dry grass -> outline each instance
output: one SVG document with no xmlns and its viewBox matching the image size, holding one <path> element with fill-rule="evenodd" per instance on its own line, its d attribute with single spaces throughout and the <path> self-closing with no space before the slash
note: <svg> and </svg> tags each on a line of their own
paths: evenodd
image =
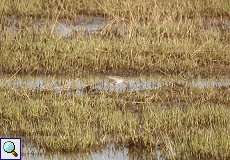
<svg viewBox="0 0 230 160">
<path fill-rule="evenodd" d="M 82 72 L 100 72 L 109 73 L 113 72 L 120 73 L 157 73 L 172 74 L 176 75 L 181 74 L 206 75 L 227 75 L 228 73 L 230 58 L 228 52 L 230 48 L 228 41 L 222 41 L 223 36 L 228 36 L 225 34 L 220 35 L 220 31 L 213 32 L 210 34 L 206 34 L 202 31 L 198 31 L 202 36 L 191 35 L 181 38 L 174 36 L 171 38 L 160 37 L 158 41 L 157 36 L 162 36 L 160 29 L 147 28 L 144 31 L 145 36 L 140 36 L 131 38 L 117 39 L 116 38 L 108 39 L 99 36 L 88 38 L 83 37 L 70 40 L 65 40 L 45 35 L 36 35 L 28 33 L 21 33 L 14 39 L 1 39 L 1 48 L 0 52 L 1 56 L 0 61 L 0 71 L 3 73 L 12 73 L 20 71 L 20 73 L 67 74 L 72 74 Z M 172 31 L 181 35 L 183 30 Z"/>
<path fill-rule="evenodd" d="M 123 73 L 158 73 L 167 75 L 212 76 L 229 75 L 230 57 L 229 53 L 230 47 L 230 0 L 190 0 L 186 1 L 178 0 L 155 1 L 145 0 L 124 1 L 120 0 L 98 0 L 78 1 L 68 0 L 63 2 L 56 0 L 49 1 L 41 0 L 22 1 L 2 0 L 0 4 L 0 73 L 51 74 L 73 74 L 85 72 Z M 0 91 L 0 119 L 0 135 L 15 135 L 22 136 L 48 151 L 60 151 L 64 152 L 77 151 L 87 151 L 111 143 L 141 147 L 151 151 L 159 140 L 164 146 L 164 150 L 167 156 L 171 159 L 229 159 L 230 140 L 229 135 L 230 128 L 229 93 L 229 88 L 203 90 L 174 86 L 153 91 L 148 91 L 119 94 L 115 93 L 83 96 L 84 97 L 48 94 L 31 93 L 27 91 L 14 92 L 4 89 Z M 68 19 L 73 21 L 79 14 L 90 15 L 102 15 L 113 21 L 99 34 L 88 36 L 78 36 L 65 39 L 52 35 L 50 29 L 41 33 L 33 30 L 30 26 L 36 19 L 47 19 L 54 23 L 58 20 Z M 6 30 L 8 16 L 15 16 L 22 20 L 19 26 L 20 31 L 15 35 Z M 119 26 L 125 27 L 120 30 Z"/>
<path fill-rule="evenodd" d="M 191 90 L 192 93 L 196 93 L 199 98 L 195 101 L 191 98 L 187 97 L 187 89 L 183 89 L 179 90 L 173 87 L 170 92 L 166 92 L 167 97 L 173 97 L 179 99 L 179 96 L 175 96 L 175 92 L 182 97 L 186 97 L 183 105 L 174 103 L 166 105 L 154 102 L 154 99 L 158 100 L 157 91 L 160 95 L 163 90 L 135 93 L 124 95 L 113 95 L 103 94 L 99 95 L 78 97 L 79 96 L 59 96 L 52 94 L 45 95 L 41 94 L 35 94 L 24 91 L 16 92 L 2 90 L 0 100 L 2 105 L 0 110 L 1 120 L 0 126 L 4 128 L 0 133 L 2 135 L 15 135 L 22 136 L 48 151 L 60 151 L 64 152 L 77 151 L 87 151 L 95 148 L 102 147 L 106 144 L 113 143 L 133 147 L 133 146 L 145 148 L 148 150 L 154 149 L 156 142 L 160 142 L 164 144 L 164 153 L 171 158 L 177 158 L 182 157 L 185 159 L 199 158 L 226 159 L 230 156 L 228 150 L 230 149 L 229 136 L 229 119 L 230 111 L 227 105 L 221 101 L 229 101 L 228 97 L 224 96 L 230 91 L 208 90 L 210 91 L 200 90 Z M 217 99 L 213 104 L 213 100 L 205 97 L 212 97 L 215 93 L 224 98 Z M 146 97 L 142 101 L 140 97 Z M 131 111 L 128 105 L 133 107 Z M 152 100 L 147 99 L 152 96 Z M 194 102 L 190 104 L 191 99 Z M 176 152 L 172 156 L 172 152 Z M 121 103 L 122 101 L 127 103 Z"/>
<path fill-rule="evenodd" d="M 55 17 L 59 11 L 61 17 L 73 17 L 79 14 L 98 14 L 110 16 L 125 17 L 133 21 L 145 20 L 148 21 L 154 19 L 158 19 L 164 17 L 171 16 L 169 17 L 177 18 L 181 16 L 185 17 L 204 16 L 222 16 L 229 15 L 230 5 L 228 0 L 223 0 L 219 1 L 215 0 L 205 0 L 203 1 L 199 0 L 195 1 L 191 0 L 186 1 L 176 0 L 157 1 L 147 0 L 129 0 L 125 1 L 119 0 L 89 0 L 85 1 L 65 0 L 67 1 L 55 0 L 48 1 L 40 0 L 33 0 L 29 1 L 23 0 L 19 1 L 3 0 L 1 3 L 1 12 L 8 15 L 31 15 L 36 16 Z"/>
<path fill-rule="evenodd" d="M 226 75 L 230 66 L 230 57 L 228 53 L 230 49 L 230 38 L 229 1 L 223 0 L 217 3 L 213 1 L 164 1 L 141 1 L 137 0 L 133 1 L 84 1 L 74 3 L 70 0 L 63 3 L 59 1 L 31 1 L 28 4 L 23 1 L 12 1 L 4 0 L 5 4 L 2 8 L 2 31 L 0 51 L 0 72 L 9 73 L 20 71 L 20 73 L 65 74 L 72 74 L 82 72 L 92 72 L 139 73 L 183 74 L 202 75 Z M 47 32 L 39 34 L 29 29 L 28 24 L 34 19 L 41 17 L 55 20 L 65 17 L 73 18 L 81 13 L 87 14 L 88 12 L 93 15 L 96 13 L 106 16 L 113 21 L 111 25 L 113 27 L 122 24 L 126 25 L 123 29 L 107 27 L 102 33 L 96 36 L 85 37 L 79 36 L 67 40 L 52 36 Z M 22 31 L 12 38 L 4 28 L 8 14 L 18 16 L 23 15 L 23 20 L 21 25 Z M 57 13 L 55 10 L 62 11 Z M 60 5 L 62 9 L 59 10 Z"/>
</svg>

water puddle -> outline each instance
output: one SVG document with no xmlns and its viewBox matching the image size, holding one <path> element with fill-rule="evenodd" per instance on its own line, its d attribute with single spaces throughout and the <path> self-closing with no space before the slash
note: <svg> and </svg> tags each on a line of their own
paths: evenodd
<svg viewBox="0 0 230 160">
<path fill-rule="evenodd" d="M 106 147 L 100 151 L 88 153 L 54 153 L 56 154 L 50 153 L 46 153 L 42 151 L 31 145 L 28 145 L 24 147 L 23 152 L 23 159 L 26 160 L 47 160 L 45 159 L 54 160 L 61 160 L 59 159 L 68 160 L 137 160 L 150 159 L 154 159 L 155 154 L 144 152 L 140 152 L 134 151 L 126 147 L 118 148 L 113 145 L 110 145 Z"/>
<path fill-rule="evenodd" d="M 120 24 L 113 24 L 113 21 L 101 16 L 90 16 L 80 15 L 74 20 L 63 19 L 53 20 L 38 18 L 32 19 L 34 18 L 29 18 L 25 19 L 14 16 L 7 17 L 4 24 L 4 30 L 9 34 L 13 36 L 17 35 L 21 30 L 29 30 L 39 34 L 45 32 L 46 32 L 50 33 L 59 37 L 66 38 L 72 37 L 77 34 L 80 33 L 84 33 L 84 35 L 91 35 L 98 32 L 110 27 L 110 31 L 113 32 L 113 30 L 117 30 L 118 34 L 124 35 L 128 30 L 124 25 Z M 202 22 L 201 24 L 202 28 L 207 29 L 205 30 L 218 29 L 225 31 L 230 31 L 230 19 L 226 18 L 202 18 Z"/>
<path fill-rule="evenodd" d="M 90 76 L 79 78 L 63 77 L 41 76 L 18 76 L 14 77 L 4 76 L 0 76 L 0 86 L 1 88 L 24 89 L 34 91 L 48 91 L 57 93 L 61 93 L 66 92 L 68 93 L 81 95 L 84 94 L 86 89 L 93 89 L 99 91 L 111 92 L 138 91 L 154 89 L 157 89 L 164 86 L 169 86 L 176 83 L 177 84 L 182 85 L 186 87 L 201 88 L 213 88 L 230 87 L 230 79 L 193 79 L 189 80 L 173 79 L 167 79 L 160 77 L 127 77 L 105 76 L 102 75 L 98 76 Z"/>
<path fill-rule="evenodd" d="M 13 16 L 6 18 L 6 26 L 4 26 L 4 30 L 8 32 L 13 35 L 15 35 L 22 30 L 27 30 L 29 29 L 39 33 L 39 32 L 43 32 L 47 31 L 57 36 L 62 37 L 70 37 L 74 35 L 75 33 L 80 32 L 84 33 L 91 34 L 95 33 L 103 29 L 109 22 L 109 20 L 103 17 L 97 16 L 78 16 L 75 21 L 72 21 L 64 19 L 55 21 L 54 19 L 53 21 L 46 19 L 25 19 L 27 20 L 20 19 L 14 16 Z"/>
<path fill-rule="evenodd" d="M 69 37 L 73 35 L 75 31 L 76 32 L 84 32 L 88 34 L 92 34 L 97 32 L 101 30 L 105 27 L 108 22 L 109 21 L 102 17 L 87 17 L 81 16 L 81 18 L 80 16 L 75 24 L 74 24 L 62 22 L 57 22 L 54 26 L 54 31 L 58 36 L 65 37 Z"/>
</svg>

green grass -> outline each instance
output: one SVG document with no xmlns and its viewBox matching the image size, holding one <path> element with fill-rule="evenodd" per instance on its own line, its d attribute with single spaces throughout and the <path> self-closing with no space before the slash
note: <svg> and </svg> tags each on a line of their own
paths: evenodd
<svg viewBox="0 0 230 160">
<path fill-rule="evenodd" d="M 229 120 L 230 111 L 227 103 L 222 103 L 222 101 L 229 101 L 228 97 L 223 95 L 230 94 L 228 90 L 221 92 L 218 90 L 197 90 L 191 89 L 188 94 L 196 94 L 200 101 L 187 98 L 187 100 L 168 105 L 158 102 L 151 101 L 149 97 L 157 99 L 156 93 L 160 94 L 163 90 L 160 89 L 155 91 L 127 93 L 125 95 L 115 94 L 104 94 L 80 97 L 76 96 L 59 96 L 52 94 L 35 94 L 30 92 L 24 91 L 13 92 L 13 91 L 2 90 L 0 96 L 1 107 L 0 112 L 1 118 L 0 127 L 3 128 L 0 132 L 1 135 L 16 135 L 24 137 L 47 151 L 59 151 L 63 152 L 82 151 L 88 151 L 94 149 L 95 147 L 99 148 L 111 143 L 132 147 L 134 146 L 144 148 L 150 151 L 154 150 L 156 142 L 160 142 L 164 144 L 163 150 L 170 159 L 177 158 L 191 159 L 196 158 L 225 159 L 229 158 L 230 140 L 229 133 L 230 129 Z M 170 92 L 166 93 L 167 97 L 174 97 L 176 93 L 182 97 L 186 98 L 188 89 L 182 87 L 179 92 L 177 87 L 172 87 Z M 214 102 L 205 97 L 210 97 L 216 94 L 223 96 Z M 178 95 L 177 100 L 180 100 Z"/>
</svg>

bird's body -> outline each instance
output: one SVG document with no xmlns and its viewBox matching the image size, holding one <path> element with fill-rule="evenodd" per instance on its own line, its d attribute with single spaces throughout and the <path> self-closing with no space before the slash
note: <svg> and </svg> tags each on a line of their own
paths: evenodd
<svg viewBox="0 0 230 160">
<path fill-rule="evenodd" d="M 128 83 L 126 82 L 125 79 L 122 78 L 117 76 L 107 76 L 107 78 L 111 81 L 113 81 L 111 83 L 115 85 L 119 84 L 123 84 L 121 83 L 126 84 Z"/>
<path fill-rule="evenodd" d="M 157 143 L 155 147 L 156 160 L 166 160 L 166 158 L 164 156 L 162 152 L 163 146 L 163 144 L 161 143 Z"/>
<path fill-rule="evenodd" d="M 126 86 L 126 90 L 128 88 L 128 84 L 125 79 L 121 78 L 123 77 L 115 76 L 106 76 L 106 80 L 107 78 L 106 82 L 108 79 L 109 84 L 111 84 L 115 86 L 116 85 L 124 84 Z M 83 87 L 83 91 L 84 93 L 88 93 L 95 92 L 95 90 L 98 90 L 96 86 L 99 85 L 101 85 L 102 82 L 97 82 L 97 83 L 86 85 L 87 86 Z"/>
</svg>

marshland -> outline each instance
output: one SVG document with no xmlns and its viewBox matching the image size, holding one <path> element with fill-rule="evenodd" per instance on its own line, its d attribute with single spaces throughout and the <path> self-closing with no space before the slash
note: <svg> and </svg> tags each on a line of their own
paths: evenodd
<svg viewBox="0 0 230 160">
<path fill-rule="evenodd" d="M 52 0 L 48 1 L 40 0 L 21 1 L 1 0 L 0 5 L 0 118 L 0 137 L 22 137 L 25 146 L 23 150 L 25 159 L 140 159 L 199 159 L 230 159 L 230 153 L 230 77 L 230 0 L 189 0 L 185 1 L 179 0 L 89 0 L 85 1 L 75 0 Z"/>
</svg>

